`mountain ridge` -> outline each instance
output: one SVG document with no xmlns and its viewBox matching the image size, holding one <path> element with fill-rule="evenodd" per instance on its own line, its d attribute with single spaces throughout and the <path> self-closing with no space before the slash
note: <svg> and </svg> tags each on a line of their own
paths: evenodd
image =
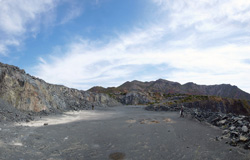
<svg viewBox="0 0 250 160">
<path fill-rule="evenodd" d="M 189 82 L 184 84 L 183 85 L 177 82 L 174 82 L 162 79 L 159 79 L 155 81 L 143 82 L 136 80 L 132 81 L 128 81 L 124 83 L 117 87 L 110 87 L 106 88 L 102 87 L 101 88 L 95 87 L 90 88 L 88 91 L 97 92 L 99 93 L 110 92 L 114 91 L 127 93 L 132 91 L 145 92 L 155 92 L 167 94 L 185 94 L 200 95 L 217 96 L 229 98 L 250 100 L 250 94 L 238 88 L 237 86 L 229 84 L 225 84 L 205 85 L 199 85 L 193 82 Z"/>
</svg>

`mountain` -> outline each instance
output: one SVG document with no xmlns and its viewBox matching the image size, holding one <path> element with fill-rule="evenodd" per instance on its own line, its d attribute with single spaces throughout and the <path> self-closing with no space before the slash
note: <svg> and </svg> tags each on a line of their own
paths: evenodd
<svg viewBox="0 0 250 160">
<path fill-rule="evenodd" d="M 160 108 L 163 106 L 178 107 L 176 106 L 184 105 L 190 108 L 198 108 L 206 110 L 215 112 L 232 113 L 237 114 L 250 115 L 250 94 L 247 93 L 239 89 L 238 87 L 227 84 L 215 85 L 198 85 L 192 82 L 181 85 L 180 83 L 168 81 L 168 80 L 159 79 L 155 81 L 145 82 L 136 81 L 126 82 L 118 87 L 111 87 L 107 88 L 99 87 L 92 87 L 89 91 L 97 93 L 104 93 L 108 94 L 115 99 L 123 104 L 129 105 L 144 104 L 150 104 L 154 106 L 153 108 Z"/>
<path fill-rule="evenodd" d="M 25 71 L 15 66 L 0 63 L 0 99 L 3 104 L 7 104 L 19 110 L 26 111 L 40 112 L 43 111 L 61 111 L 71 109 L 77 110 L 90 108 L 92 104 L 100 106 L 111 106 L 121 104 L 115 100 L 111 98 L 107 95 L 102 93 L 94 93 L 70 88 L 60 85 L 53 85 L 46 82 L 40 79 L 25 73 Z M 4 107 L 0 106 L 0 110 Z"/>
<path fill-rule="evenodd" d="M 154 81 L 146 82 L 134 81 L 125 83 L 118 87 L 112 87 L 106 88 L 100 87 L 94 87 L 87 91 L 84 91 L 66 87 L 62 85 L 55 85 L 47 83 L 45 81 L 28 74 L 23 70 L 15 66 L 0 63 L 0 121 L 6 119 L 12 120 L 13 118 L 16 120 L 31 120 L 30 112 L 35 113 L 61 112 L 67 110 L 90 109 L 92 105 L 99 106 L 112 106 L 124 104 L 155 104 L 171 106 L 175 105 L 184 104 L 191 107 L 196 107 L 210 109 L 217 111 L 241 114 L 250 114 L 250 95 L 247 93 L 239 89 L 238 87 L 224 84 L 220 85 L 212 85 L 208 86 L 204 85 L 199 85 L 192 83 L 182 84 L 161 79 Z"/>
<path fill-rule="evenodd" d="M 111 93 L 115 91 L 118 92 L 122 93 L 126 93 L 134 91 L 138 92 L 151 93 L 172 94 L 179 94 L 198 95 L 202 95 L 215 96 L 231 98 L 238 99 L 243 99 L 250 100 L 250 94 L 241 90 L 237 86 L 233 86 L 229 84 L 213 85 L 198 85 L 194 83 L 190 82 L 183 85 L 177 82 L 172 82 L 167 80 L 161 79 L 159 79 L 159 80 L 147 82 L 143 82 L 137 81 L 126 82 L 118 87 L 116 88 L 106 88 L 108 89 L 102 88 L 94 87 L 89 90 L 90 91 L 100 93 Z"/>
</svg>

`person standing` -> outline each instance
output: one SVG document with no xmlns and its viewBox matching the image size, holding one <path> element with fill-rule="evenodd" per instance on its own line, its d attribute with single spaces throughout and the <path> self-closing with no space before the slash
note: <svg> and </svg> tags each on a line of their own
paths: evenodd
<svg viewBox="0 0 250 160">
<path fill-rule="evenodd" d="M 92 110 L 94 110 L 94 105 L 92 103 Z"/>
<path fill-rule="evenodd" d="M 183 115 L 184 110 L 184 106 L 182 104 L 180 111 L 180 117 L 184 117 L 184 113 Z"/>
</svg>

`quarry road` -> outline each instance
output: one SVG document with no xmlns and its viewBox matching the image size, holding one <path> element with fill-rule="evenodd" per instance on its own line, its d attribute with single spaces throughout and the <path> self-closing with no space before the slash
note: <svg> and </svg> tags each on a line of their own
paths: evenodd
<svg viewBox="0 0 250 160">
<path fill-rule="evenodd" d="M 62 115 L 43 117 L 32 122 L 17 124 L 0 124 L 0 160 L 89 160 L 93 159 L 100 160 L 165 160 L 170 159 L 185 160 L 204 159 L 231 160 L 239 160 L 250 159 L 250 151 L 228 145 L 226 142 L 230 139 L 224 139 L 221 141 L 216 141 L 216 136 L 221 136 L 221 130 L 212 126 L 186 118 L 180 118 L 178 112 L 162 112 L 146 111 L 143 106 L 121 106 L 109 108 L 96 108 L 96 110 L 90 110 L 75 112 L 68 112 Z"/>
</svg>

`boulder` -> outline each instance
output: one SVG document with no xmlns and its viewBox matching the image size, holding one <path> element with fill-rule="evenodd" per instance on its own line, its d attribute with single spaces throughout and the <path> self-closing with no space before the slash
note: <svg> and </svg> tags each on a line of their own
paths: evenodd
<svg viewBox="0 0 250 160">
<path fill-rule="evenodd" d="M 217 123 L 220 119 L 221 118 L 217 117 L 212 120 L 211 121 L 212 124 L 216 124 L 216 121 Z"/>
<path fill-rule="evenodd" d="M 239 133 L 234 131 L 233 130 L 230 134 L 230 137 L 233 138 L 238 138 L 239 137 Z"/>
<path fill-rule="evenodd" d="M 222 120 L 225 120 L 229 118 L 227 115 L 224 115 L 222 118 Z"/>
<path fill-rule="evenodd" d="M 232 146 L 235 146 L 233 147 L 237 146 L 237 142 L 236 141 L 232 139 L 229 144 Z"/>
<path fill-rule="evenodd" d="M 244 126 L 240 129 L 242 129 L 242 131 L 246 133 L 247 131 L 248 133 L 248 127 L 247 126 Z"/>
<path fill-rule="evenodd" d="M 240 120 L 236 122 L 240 125 L 243 125 L 243 122 Z"/>
<path fill-rule="evenodd" d="M 225 124 L 227 120 L 225 119 L 220 121 L 216 124 L 220 125 L 224 125 Z"/>
<path fill-rule="evenodd" d="M 244 142 L 248 141 L 248 137 L 241 135 L 240 136 L 240 141 Z"/>
<path fill-rule="evenodd" d="M 229 130 L 223 130 L 222 134 L 225 135 L 229 133 Z"/>
<path fill-rule="evenodd" d="M 249 142 L 244 145 L 244 149 L 250 149 L 250 142 Z"/>
<path fill-rule="evenodd" d="M 232 126 L 229 128 L 232 132 L 236 127 L 235 126 Z"/>
</svg>

